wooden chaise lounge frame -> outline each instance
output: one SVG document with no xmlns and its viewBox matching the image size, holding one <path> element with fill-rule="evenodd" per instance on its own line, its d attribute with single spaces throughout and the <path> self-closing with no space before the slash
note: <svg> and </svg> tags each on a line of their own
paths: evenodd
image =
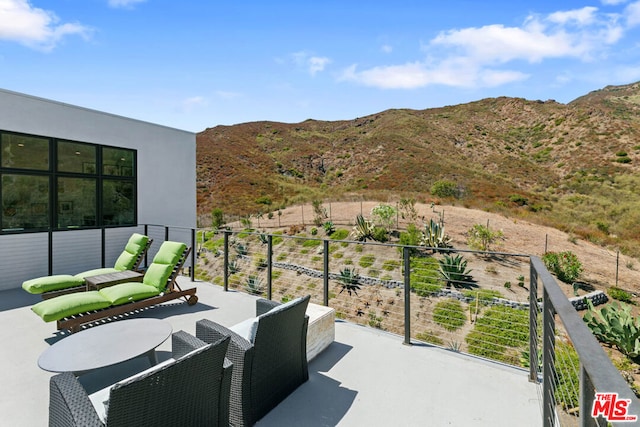
<svg viewBox="0 0 640 427">
<path fill-rule="evenodd" d="M 77 286 L 69 288 L 51 291 L 45 292 L 41 294 L 42 299 L 44 300 L 56 297 L 61 295 L 73 293 L 86 291 L 87 287 L 85 283 L 85 285 Z M 153 239 L 149 238 L 145 247 L 139 254 L 131 270 L 141 272 L 140 266 L 148 251 L 150 247 L 153 242 Z"/>
<path fill-rule="evenodd" d="M 197 303 L 198 298 L 195 294 L 197 289 L 193 288 L 182 290 L 177 283 L 176 279 L 184 264 L 192 248 L 187 248 L 175 266 L 169 278 L 166 289 L 162 294 L 145 299 L 97 310 L 87 312 L 61 319 L 57 321 L 57 330 L 67 329 L 71 334 L 80 331 L 82 327 L 89 324 L 100 320 L 104 320 L 129 313 L 144 308 L 153 306 L 168 301 L 180 298 L 184 298 L 188 305 L 193 305 Z"/>
</svg>

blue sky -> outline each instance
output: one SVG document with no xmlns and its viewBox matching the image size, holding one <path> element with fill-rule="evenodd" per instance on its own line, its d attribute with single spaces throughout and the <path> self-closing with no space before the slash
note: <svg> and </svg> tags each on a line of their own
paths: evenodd
<svg viewBox="0 0 640 427">
<path fill-rule="evenodd" d="M 597 88 L 640 81 L 640 0 L 499 1 L 451 0 L 437 2 L 421 0 L 376 1 L 342 0 L 309 1 L 111 0 L 0 0 L 0 88 L 196 132 L 215 126 L 262 120 L 296 123 L 311 118 L 321 120 L 348 120 L 393 108 L 423 109 L 470 102 L 488 97 L 507 96 L 568 102 Z"/>
</svg>

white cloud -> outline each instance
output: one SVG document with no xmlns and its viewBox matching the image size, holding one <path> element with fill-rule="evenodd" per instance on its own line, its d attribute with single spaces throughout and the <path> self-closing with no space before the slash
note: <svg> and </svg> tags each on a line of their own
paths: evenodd
<svg viewBox="0 0 640 427">
<path fill-rule="evenodd" d="M 184 99 L 181 103 L 181 110 L 184 112 L 190 112 L 197 109 L 208 106 L 208 101 L 205 97 L 199 96 L 195 96 L 188 98 Z"/>
<path fill-rule="evenodd" d="M 529 75 L 518 71 L 510 70 L 482 69 L 470 62 L 460 58 L 442 62 L 436 66 L 431 66 L 427 63 L 417 62 L 399 65 L 376 67 L 358 72 L 356 65 L 352 65 L 343 71 L 339 78 L 340 81 L 352 81 L 361 84 L 386 89 L 413 89 L 436 84 L 457 87 L 473 87 L 477 86 L 492 87 L 516 81 L 525 80 Z"/>
<path fill-rule="evenodd" d="M 628 26 L 632 27 L 640 24 L 640 1 L 631 4 L 626 7 L 624 12 Z"/>
<path fill-rule="evenodd" d="M 219 97 L 225 99 L 235 99 L 239 98 L 243 96 L 242 94 L 238 92 L 226 91 L 216 91 L 215 94 Z"/>
<path fill-rule="evenodd" d="M 356 64 L 344 70 L 338 79 L 386 89 L 411 89 L 436 84 L 458 87 L 492 87 L 527 79 L 530 75 L 516 69 L 517 62 L 539 63 L 548 59 L 569 58 L 586 61 L 606 56 L 608 47 L 618 41 L 624 35 L 624 29 L 620 23 L 620 16 L 615 14 L 602 14 L 594 7 L 586 7 L 579 9 L 556 12 L 545 16 L 531 15 L 519 27 L 507 27 L 499 24 L 442 31 L 423 48 L 428 59 L 409 62 L 405 64 L 378 66 L 358 71 Z M 630 6 L 637 6 L 640 21 L 640 1 Z"/>
<path fill-rule="evenodd" d="M 324 71 L 325 67 L 332 61 L 327 57 L 311 56 L 308 52 L 302 51 L 301 52 L 297 52 L 291 55 L 295 64 L 306 69 L 313 76 L 319 72 Z"/>
<path fill-rule="evenodd" d="M 53 12 L 34 7 L 26 0 L 0 0 L 0 39 L 18 42 L 27 46 L 45 51 L 51 51 L 66 35 L 78 35 L 87 39 L 91 32 L 90 28 L 77 23 L 67 23 L 59 24 L 59 19 Z"/>
<path fill-rule="evenodd" d="M 594 7 L 583 7 L 585 8 L 566 11 L 559 11 L 550 14 L 547 19 L 551 22 L 563 24 L 575 23 L 582 26 L 593 24 L 597 18 L 596 14 L 598 9 Z"/>
<path fill-rule="evenodd" d="M 325 68 L 331 61 L 329 58 L 323 57 L 312 57 L 308 59 L 309 71 L 312 76 L 319 72 L 323 71 Z"/>
<path fill-rule="evenodd" d="M 391 53 L 393 51 L 393 47 L 391 45 L 385 44 L 381 46 L 381 51 L 384 53 Z"/>
<path fill-rule="evenodd" d="M 616 5 L 626 3 L 627 0 L 601 0 L 601 3 L 605 5 Z"/>
<path fill-rule="evenodd" d="M 113 8 L 131 8 L 136 5 L 136 4 L 145 2 L 147 0 L 108 0 L 108 5 Z"/>
</svg>

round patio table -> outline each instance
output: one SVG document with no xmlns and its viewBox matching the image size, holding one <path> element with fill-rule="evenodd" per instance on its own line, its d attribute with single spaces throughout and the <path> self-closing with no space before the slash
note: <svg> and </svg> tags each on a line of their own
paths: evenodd
<svg viewBox="0 0 640 427">
<path fill-rule="evenodd" d="M 172 326 L 167 322 L 159 319 L 141 318 L 113 322 L 93 327 L 71 335 L 55 343 L 41 354 L 38 360 L 38 366 L 44 370 L 54 372 L 72 372 L 77 375 L 93 370 L 109 366 L 132 359 L 144 354 L 148 356 L 152 365 L 157 364 L 155 349 L 166 340 L 172 334 Z"/>
</svg>

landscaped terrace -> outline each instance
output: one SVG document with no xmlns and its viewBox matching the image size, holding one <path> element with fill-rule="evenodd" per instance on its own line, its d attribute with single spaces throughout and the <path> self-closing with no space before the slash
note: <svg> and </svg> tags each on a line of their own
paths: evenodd
<svg viewBox="0 0 640 427">
<path fill-rule="evenodd" d="M 336 341 L 310 363 L 310 380 L 261 421 L 258 425 L 532 425 L 594 425 L 589 412 L 578 409 L 591 406 L 595 390 L 619 393 L 620 397 L 631 399 L 630 414 L 640 414 L 638 401 L 539 259 L 522 255 L 457 252 L 468 260 L 469 277 L 447 284 L 425 258 L 445 259 L 442 252 L 413 247 L 274 235 L 247 232 L 211 234 L 197 243 L 194 230 L 190 244 L 199 247 L 195 273 L 206 280 L 197 282 L 199 303 L 192 307 L 182 303 L 169 303 L 133 314 L 138 317 L 156 317 L 168 320 L 175 331 L 182 329 L 193 334 L 196 321 L 205 317 L 229 326 L 253 315 L 254 301 L 259 295 L 281 301 L 299 295 L 312 294 L 312 302 L 336 309 Z M 38 299 L 19 289 L 2 292 L 0 317 L 4 324 L 2 358 L 10 368 L 2 373 L 6 398 L 0 402 L 2 417 L 16 425 L 40 425 L 46 423 L 49 373 L 40 370 L 36 363 L 39 353 L 65 334 L 55 332 L 55 325 L 44 323 L 28 309 Z M 146 360 L 137 360 L 87 375 L 83 380 L 88 390 L 142 368 Z M 505 291 L 504 282 L 513 281 L 514 292 Z M 162 357 L 168 357 L 168 342 L 160 347 Z M 186 286 L 193 286 L 185 275 L 179 280 Z M 529 307 L 528 300 L 538 302 Z"/>
</svg>

